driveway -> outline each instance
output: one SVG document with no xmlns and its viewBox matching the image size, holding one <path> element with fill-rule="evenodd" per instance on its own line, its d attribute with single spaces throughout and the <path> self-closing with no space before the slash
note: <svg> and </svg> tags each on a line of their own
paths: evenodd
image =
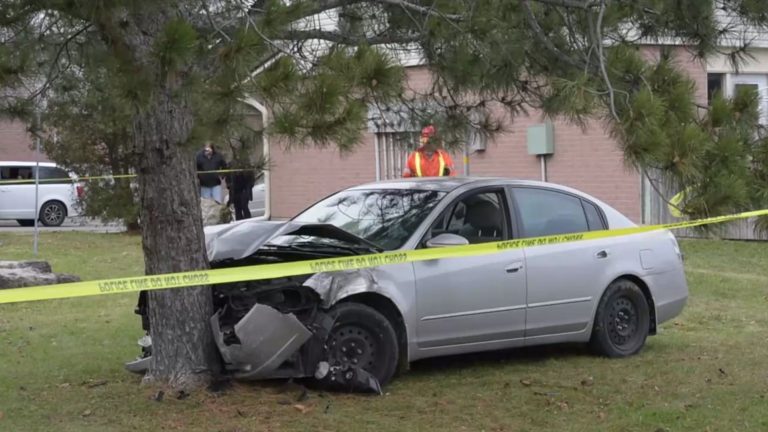
<svg viewBox="0 0 768 432">
<path fill-rule="evenodd" d="M 84 232 L 111 233 L 122 232 L 126 230 L 123 224 L 118 222 L 102 223 L 96 219 L 84 218 L 67 218 L 61 226 L 57 227 L 46 227 L 40 224 L 38 227 L 40 232 Z M 23 227 L 14 221 L 10 220 L 0 220 L 0 233 L 34 233 L 34 227 Z"/>
</svg>

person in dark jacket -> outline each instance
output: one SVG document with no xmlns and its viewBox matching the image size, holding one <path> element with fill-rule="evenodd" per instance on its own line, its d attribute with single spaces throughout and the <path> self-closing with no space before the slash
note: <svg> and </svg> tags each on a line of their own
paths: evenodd
<svg viewBox="0 0 768 432">
<path fill-rule="evenodd" d="M 251 214 L 249 208 L 249 202 L 253 200 L 253 195 L 252 190 L 255 184 L 256 180 L 253 170 L 247 169 L 243 169 L 232 173 L 228 177 L 227 183 L 229 190 L 229 200 L 228 205 L 234 205 L 235 213 L 235 219 L 239 220 L 251 218 Z M 238 163 L 236 166 L 241 167 Z"/>
<path fill-rule="evenodd" d="M 201 198 L 206 198 L 213 199 L 220 204 L 223 203 L 223 199 L 221 183 L 224 177 L 221 173 L 215 173 L 207 172 L 198 174 Z M 208 144 L 196 155 L 196 163 L 197 171 L 216 171 L 226 169 L 227 165 L 225 159 L 215 149 L 213 145 Z"/>
</svg>

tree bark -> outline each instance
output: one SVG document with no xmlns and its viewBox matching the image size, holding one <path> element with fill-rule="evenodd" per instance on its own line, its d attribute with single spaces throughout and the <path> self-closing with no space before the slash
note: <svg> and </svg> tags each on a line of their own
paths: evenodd
<svg viewBox="0 0 768 432">
<path fill-rule="evenodd" d="M 145 271 L 147 275 L 204 269 L 209 267 L 205 249 L 200 200 L 195 170 L 194 153 L 187 144 L 194 122 L 194 114 L 189 102 L 190 98 L 181 85 L 181 80 L 166 76 L 152 53 L 152 46 L 173 14 L 168 11 L 157 10 L 133 18 L 125 28 L 125 41 L 139 67 L 153 76 L 148 102 L 137 110 L 133 123 L 133 136 L 135 147 L 140 155 L 137 162 L 143 249 L 145 260 Z M 145 381 L 169 385 L 174 389 L 192 390 L 208 383 L 220 370 L 220 360 L 209 322 L 213 309 L 210 287 L 202 286 L 149 292 L 149 318 L 152 341 L 152 359 Z"/>
</svg>

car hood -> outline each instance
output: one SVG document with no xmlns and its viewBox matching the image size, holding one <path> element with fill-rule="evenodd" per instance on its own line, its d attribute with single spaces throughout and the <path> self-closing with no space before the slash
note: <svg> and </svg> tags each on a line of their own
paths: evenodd
<svg viewBox="0 0 768 432">
<path fill-rule="evenodd" d="M 209 226 L 205 227 L 205 240 L 208 258 L 210 262 L 228 259 L 241 259 L 252 255 L 272 239 L 284 235 L 297 235 L 322 237 L 361 245 L 369 248 L 376 246 L 367 241 L 333 225 L 290 221 L 260 221 L 247 219 L 233 223 Z"/>
</svg>

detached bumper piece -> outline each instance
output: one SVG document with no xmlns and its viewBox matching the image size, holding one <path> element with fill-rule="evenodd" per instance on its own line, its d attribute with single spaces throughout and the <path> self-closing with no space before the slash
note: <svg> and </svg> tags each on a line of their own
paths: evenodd
<svg viewBox="0 0 768 432">
<path fill-rule="evenodd" d="M 293 315 L 282 313 L 269 306 L 257 304 L 234 326 L 234 332 L 238 343 L 227 344 L 219 323 L 219 312 L 215 313 L 211 318 L 214 339 L 225 362 L 226 369 L 233 372 L 234 377 L 240 379 L 255 379 L 289 377 L 295 375 L 295 369 L 291 369 L 282 373 L 278 370 L 290 357 L 296 353 L 313 334 Z"/>
<path fill-rule="evenodd" d="M 340 366 L 332 366 L 325 361 L 318 363 L 315 378 L 323 383 L 327 388 L 339 391 L 367 393 L 375 393 L 379 395 L 383 394 L 380 384 L 376 378 L 368 372 L 363 369 L 358 367 Z"/>
</svg>

